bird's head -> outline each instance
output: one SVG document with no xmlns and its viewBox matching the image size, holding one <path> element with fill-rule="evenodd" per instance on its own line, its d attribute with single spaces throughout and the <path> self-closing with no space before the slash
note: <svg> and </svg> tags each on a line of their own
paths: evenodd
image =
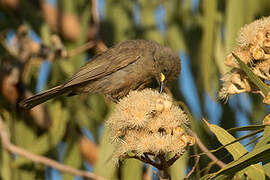
<svg viewBox="0 0 270 180">
<path fill-rule="evenodd" d="M 172 49 L 168 47 L 162 47 L 155 52 L 154 58 L 157 63 L 159 71 L 157 77 L 156 75 L 156 79 L 159 83 L 160 87 L 160 92 L 162 92 L 164 87 L 169 83 L 170 83 L 178 78 L 179 75 L 181 70 L 181 64 L 180 59 L 176 52 Z"/>
</svg>

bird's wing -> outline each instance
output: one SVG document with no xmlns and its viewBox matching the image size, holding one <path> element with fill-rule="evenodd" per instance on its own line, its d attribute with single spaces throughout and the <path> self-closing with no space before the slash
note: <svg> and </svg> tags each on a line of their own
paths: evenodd
<svg viewBox="0 0 270 180">
<path fill-rule="evenodd" d="M 101 54 L 95 57 L 86 64 L 79 69 L 77 73 L 72 76 L 63 86 L 64 87 L 72 86 L 87 82 L 88 81 L 100 78 L 106 76 L 123 68 L 135 62 L 142 57 L 142 51 L 140 48 L 126 47 L 122 47 L 120 48 L 112 48 Z"/>
</svg>

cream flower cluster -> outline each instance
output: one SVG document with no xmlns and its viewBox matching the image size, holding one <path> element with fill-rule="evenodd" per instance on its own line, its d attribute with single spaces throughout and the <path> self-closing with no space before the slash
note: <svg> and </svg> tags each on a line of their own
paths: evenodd
<svg viewBox="0 0 270 180">
<path fill-rule="evenodd" d="M 156 156 L 161 153 L 165 154 L 168 153 L 181 153 L 185 152 L 186 147 L 195 143 L 194 138 L 190 136 L 185 132 L 185 128 L 190 124 L 187 115 L 177 106 L 173 103 L 172 98 L 165 94 L 160 94 L 159 92 L 148 89 L 141 91 L 131 91 L 129 95 L 121 100 L 106 123 L 106 126 L 110 129 L 112 141 L 117 144 L 117 146 L 114 157 L 118 160 L 122 160 L 130 153 L 140 156 L 144 154 L 150 154 Z"/>
<path fill-rule="evenodd" d="M 270 24 L 270 17 L 265 17 L 246 25 L 240 29 L 237 40 L 237 47 L 226 57 L 225 64 L 230 67 L 232 67 L 232 70 L 223 76 L 221 79 L 223 82 L 222 90 L 221 88 L 219 95 L 222 98 L 227 98 L 228 95 L 237 94 L 245 92 L 261 93 L 257 87 L 253 84 L 247 76 L 240 68 L 232 53 L 236 54 L 253 72 L 253 73 L 259 77 L 264 81 L 269 81 L 270 79 Z"/>
</svg>

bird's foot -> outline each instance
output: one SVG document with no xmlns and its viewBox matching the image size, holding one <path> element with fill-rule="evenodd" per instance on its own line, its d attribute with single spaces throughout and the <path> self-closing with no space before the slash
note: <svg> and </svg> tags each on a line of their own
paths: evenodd
<svg viewBox="0 0 270 180">
<path fill-rule="evenodd" d="M 106 95 L 106 97 L 112 101 L 117 104 L 119 103 L 119 100 L 114 98 L 110 95 Z"/>
</svg>

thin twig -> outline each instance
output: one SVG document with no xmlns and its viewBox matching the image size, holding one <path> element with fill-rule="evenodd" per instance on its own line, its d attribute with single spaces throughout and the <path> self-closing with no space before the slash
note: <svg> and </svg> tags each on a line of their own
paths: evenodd
<svg viewBox="0 0 270 180">
<path fill-rule="evenodd" d="M 98 1 L 96 0 L 91 0 L 91 21 L 92 19 L 91 24 L 91 28 L 89 29 L 88 36 L 90 40 L 94 40 L 96 43 L 97 45 L 97 41 L 100 37 L 99 36 L 100 24 L 98 8 L 98 4 L 97 6 Z"/>
<path fill-rule="evenodd" d="M 91 10 L 94 24 L 98 27 L 96 27 L 98 31 L 99 29 L 100 22 L 99 17 L 98 6 L 98 2 L 99 1 L 95 0 L 90 1 L 92 2 L 92 9 Z"/>
<path fill-rule="evenodd" d="M 154 169 L 153 172 L 159 179 L 160 180 L 162 180 L 162 178 Z"/>
<path fill-rule="evenodd" d="M 223 168 L 227 165 L 226 164 L 217 158 L 214 154 L 210 152 L 207 148 L 202 142 L 197 135 L 197 134 L 190 130 L 188 130 L 191 135 L 195 138 L 196 142 L 196 143 L 201 150 L 216 164 L 221 168 Z"/>
<path fill-rule="evenodd" d="M 160 180 L 171 180 L 171 177 L 169 173 L 168 172 L 168 168 L 163 168 L 165 169 L 158 169 L 160 174 Z"/>
<path fill-rule="evenodd" d="M 151 165 L 147 165 L 147 169 L 145 173 L 144 174 L 142 179 L 145 180 L 152 180 L 152 166 Z"/>
<path fill-rule="evenodd" d="M 174 162 L 180 158 L 182 154 L 178 153 L 176 153 L 172 158 L 167 161 L 168 168 L 169 167 L 174 163 Z"/>
<path fill-rule="evenodd" d="M 24 157 L 34 162 L 43 164 L 54 168 L 60 171 L 78 176 L 87 178 L 100 180 L 104 180 L 105 179 L 101 177 L 94 174 L 93 173 L 81 170 L 75 169 L 69 166 L 64 165 L 58 162 L 51 159 L 47 158 L 43 156 L 37 155 L 25 150 L 25 149 L 18 147 L 12 144 L 10 141 L 9 134 L 8 136 L 7 130 L 1 116 L 0 117 L 0 136 L 2 143 L 4 149 L 10 152 Z"/>
<path fill-rule="evenodd" d="M 98 8 L 98 1 L 96 0 L 92 0 L 91 3 L 92 3 L 91 14 L 93 20 L 93 24 L 91 26 L 91 40 L 85 44 L 73 50 L 70 50 L 68 53 L 68 57 L 75 56 L 73 55 L 79 54 L 86 51 L 87 50 L 92 48 L 96 46 L 102 51 L 104 51 L 108 49 L 104 42 L 99 39 L 100 22 Z"/>
<path fill-rule="evenodd" d="M 94 38 L 96 42 L 96 47 L 100 53 L 101 52 L 102 52 L 108 49 L 108 48 L 105 44 L 101 39 L 100 34 L 100 20 L 99 16 L 100 17 L 98 9 L 98 0 L 93 0 L 91 1 L 92 3 L 92 7 L 91 11 L 92 13 L 91 15 L 93 19 L 93 23 L 91 27 L 91 28 L 93 32 L 92 33 L 92 37 L 96 37 Z"/>
<path fill-rule="evenodd" d="M 200 156 L 196 156 L 195 160 L 195 164 L 194 165 L 187 175 L 185 176 L 184 180 L 186 180 L 190 177 L 188 176 L 191 176 L 192 172 L 193 173 L 199 162 Z"/>
<path fill-rule="evenodd" d="M 168 172 L 168 167 L 169 167 L 167 163 L 166 158 L 164 153 L 162 153 L 157 156 L 159 158 L 160 162 L 161 168 L 158 168 L 161 178 L 161 180 L 171 180 L 170 174 Z"/>
<path fill-rule="evenodd" d="M 153 161 L 151 161 L 151 160 L 146 158 L 142 156 L 126 156 L 126 158 L 132 158 L 137 159 L 145 163 L 151 164 L 153 166 L 157 168 L 161 168 L 163 167 L 159 164 Z"/>
<path fill-rule="evenodd" d="M 196 133 L 194 133 L 191 129 L 187 128 L 187 131 L 195 138 L 196 142 L 196 143 L 201 150 L 202 151 L 216 164 L 221 168 L 223 168 L 227 165 L 226 164 L 217 158 L 214 154 L 210 152 L 207 148 L 202 142 L 199 138 Z M 187 114 L 190 119 L 192 119 L 192 116 L 187 106 L 181 101 L 177 101 L 177 105 L 178 103 L 184 110 Z"/>
<path fill-rule="evenodd" d="M 71 57 L 78 54 L 82 53 L 89 49 L 93 48 L 96 44 L 96 42 L 94 41 L 90 41 L 77 48 L 73 49 L 69 51 L 68 52 L 67 57 Z"/>
<path fill-rule="evenodd" d="M 153 161 L 151 157 L 148 156 L 151 156 L 147 154 L 145 153 L 144 152 L 144 156 L 147 160 L 152 161 Z"/>
</svg>

